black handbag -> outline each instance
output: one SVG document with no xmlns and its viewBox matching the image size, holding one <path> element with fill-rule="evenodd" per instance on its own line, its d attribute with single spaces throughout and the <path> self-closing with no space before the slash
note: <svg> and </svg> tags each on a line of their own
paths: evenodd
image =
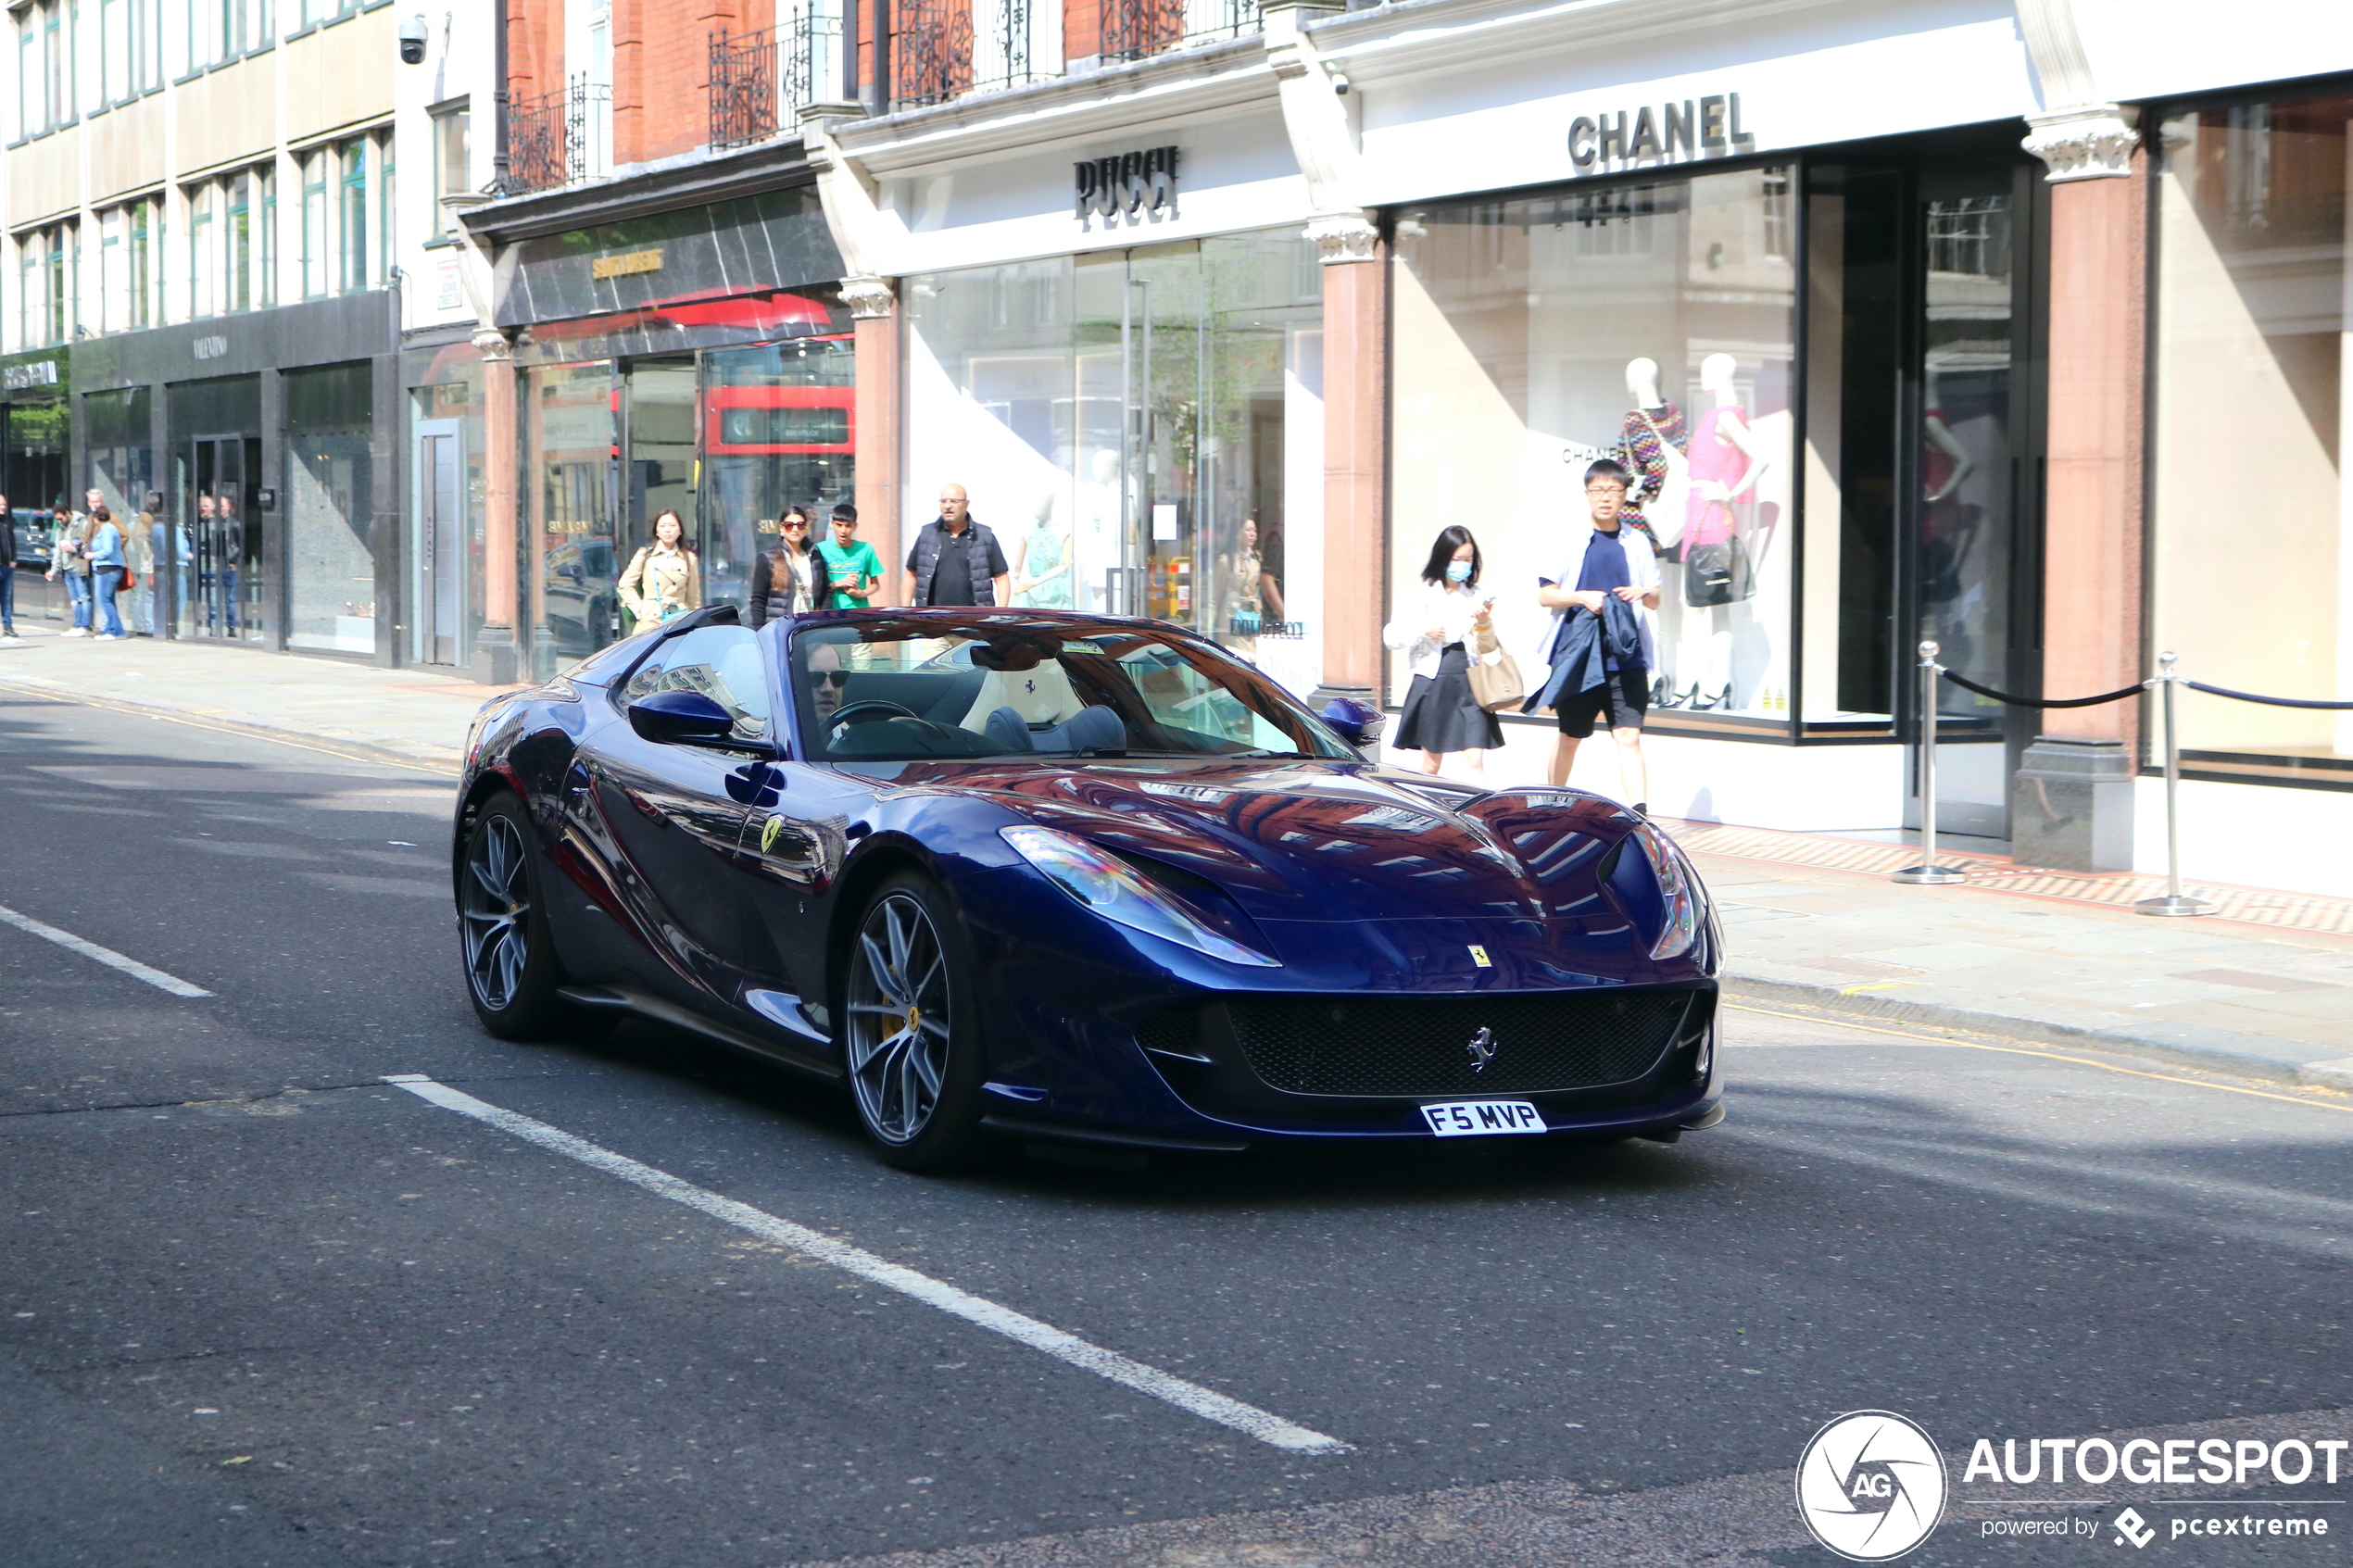
<svg viewBox="0 0 2353 1568">
<path fill-rule="evenodd" d="M 1693 546 L 1687 545 L 1684 551 L 1684 602 L 1691 608 L 1706 608 L 1726 605 L 1754 596 L 1755 589 L 1750 562 L 1737 534 L 1722 542 Z"/>
</svg>

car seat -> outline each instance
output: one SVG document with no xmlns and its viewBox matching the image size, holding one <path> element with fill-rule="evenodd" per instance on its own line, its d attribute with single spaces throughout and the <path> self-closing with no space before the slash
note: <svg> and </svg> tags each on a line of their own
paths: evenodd
<svg viewBox="0 0 2353 1568">
<path fill-rule="evenodd" d="M 1125 723 L 1111 708 L 1101 706 L 1084 707 L 1067 721 L 1034 732 L 1013 707 L 1001 707 L 988 716 L 983 732 L 1004 751 L 1073 755 L 1088 748 L 1125 749 L 1129 742 Z"/>
</svg>

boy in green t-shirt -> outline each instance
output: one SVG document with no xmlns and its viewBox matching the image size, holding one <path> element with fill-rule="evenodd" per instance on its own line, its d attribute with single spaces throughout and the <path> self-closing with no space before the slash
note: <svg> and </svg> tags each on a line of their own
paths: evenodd
<svg viewBox="0 0 2353 1568">
<path fill-rule="evenodd" d="M 871 546 L 856 538 L 857 514 L 853 505 L 845 502 L 837 504 L 831 511 L 831 539 L 818 544 L 818 553 L 826 565 L 834 600 L 848 608 L 866 607 L 881 581 L 881 562 Z"/>
</svg>

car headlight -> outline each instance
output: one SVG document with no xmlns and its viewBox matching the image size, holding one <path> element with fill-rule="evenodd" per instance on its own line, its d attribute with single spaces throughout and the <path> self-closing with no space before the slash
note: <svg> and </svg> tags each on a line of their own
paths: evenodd
<svg viewBox="0 0 2353 1568">
<path fill-rule="evenodd" d="M 1207 928 L 1170 897 L 1141 878 L 1132 868 L 1079 837 L 1055 830 L 1032 825 L 1000 829 L 1001 838 L 1035 868 L 1083 905 L 1108 921 L 1186 947 L 1228 962 L 1257 967 L 1279 967 L 1280 962 Z"/>
<path fill-rule="evenodd" d="M 1655 959 L 1667 959 L 1686 953 L 1698 941 L 1706 919 L 1705 895 L 1679 848 L 1664 834 L 1647 822 L 1637 822 L 1632 834 L 1649 863 L 1665 908 L 1662 930 L 1649 955 Z"/>
</svg>

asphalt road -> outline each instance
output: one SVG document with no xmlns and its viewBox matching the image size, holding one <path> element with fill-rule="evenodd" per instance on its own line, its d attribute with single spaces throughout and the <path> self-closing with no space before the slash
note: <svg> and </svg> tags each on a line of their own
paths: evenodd
<svg viewBox="0 0 2353 1568">
<path fill-rule="evenodd" d="M 1788 1500 L 1800 1448 L 1834 1413 L 1876 1407 L 1915 1418 L 1952 1452 L 1956 1499 L 2051 1499 L 2049 1487 L 1961 1486 L 1970 1441 L 2145 1431 L 2352 1436 L 2353 1099 L 1754 1010 L 1730 1013 L 1730 1119 L 1678 1145 L 1533 1150 L 1511 1139 L 1374 1158 L 1282 1156 L 1114 1173 L 1020 1160 L 952 1182 L 909 1178 L 871 1160 L 843 1100 L 687 1038 L 632 1023 L 596 1047 L 510 1047 L 480 1033 L 463 998 L 447 888 L 447 780 L 188 725 L 0 693 L 0 905 L 214 992 L 183 999 L 8 924 L 0 931 L 0 1561 L 18 1565 L 435 1563 L 769 1565 L 912 1552 L 925 1564 L 1819 1562 Z M 382 1081 L 422 1075 L 1350 1445 L 1333 1455 L 1280 1449 Z M 1909 1562 L 2341 1562 L 2353 1529 L 2353 1473 L 2335 1486 L 2076 1490 L 2095 1537 L 1997 1540 L 1964 1508 Z M 2117 1500 L 2188 1498 L 2334 1515 L 2328 1538 L 2111 1543 Z"/>
</svg>

